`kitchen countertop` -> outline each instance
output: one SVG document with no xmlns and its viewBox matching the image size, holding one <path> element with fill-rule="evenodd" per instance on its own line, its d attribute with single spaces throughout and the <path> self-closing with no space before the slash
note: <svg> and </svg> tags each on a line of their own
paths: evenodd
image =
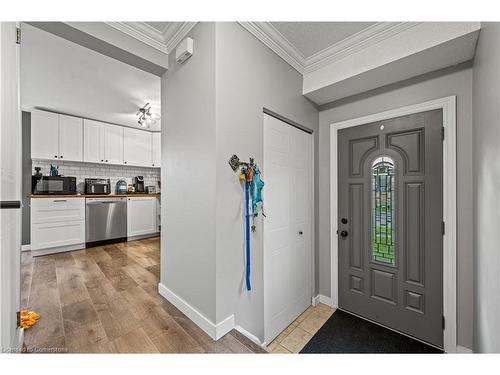
<svg viewBox="0 0 500 375">
<path fill-rule="evenodd" d="M 109 194 L 105 195 L 95 194 L 90 195 L 86 194 L 68 195 L 31 195 L 31 198 L 105 198 L 128 197 L 160 197 L 160 193 L 155 194 L 137 193 L 133 193 L 131 194 Z"/>
</svg>

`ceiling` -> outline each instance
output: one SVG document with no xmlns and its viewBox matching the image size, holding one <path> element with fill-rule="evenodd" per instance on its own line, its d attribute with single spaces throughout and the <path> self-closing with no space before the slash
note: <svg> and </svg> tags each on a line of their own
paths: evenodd
<svg viewBox="0 0 500 375">
<path fill-rule="evenodd" d="M 307 59 L 317 53 L 375 24 L 374 22 L 271 22 L 270 24 Z"/>
<path fill-rule="evenodd" d="M 160 114 L 161 90 L 161 78 L 139 69 L 27 24 L 22 24 L 23 41 L 21 45 L 21 99 L 23 109 L 28 110 L 40 108 L 91 119 L 137 128 L 137 110 L 147 102 L 151 104 L 153 113 Z M 161 130 L 161 120 L 149 129 L 155 131 Z"/>
</svg>

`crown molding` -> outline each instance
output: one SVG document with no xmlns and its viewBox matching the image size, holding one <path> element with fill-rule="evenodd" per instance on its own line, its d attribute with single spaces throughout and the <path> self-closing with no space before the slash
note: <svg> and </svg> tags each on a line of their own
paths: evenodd
<svg viewBox="0 0 500 375">
<path fill-rule="evenodd" d="M 415 22 L 379 22 L 328 47 L 318 52 L 307 58 L 288 40 L 269 22 L 239 22 L 239 24 L 277 54 L 300 73 L 305 74 L 312 72 L 341 59 L 349 55 L 370 47 L 382 41 L 390 38 L 422 23 Z"/>
<path fill-rule="evenodd" d="M 303 74 L 305 66 L 305 58 L 302 53 L 285 38 L 278 30 L 274 28 L 270 22 L 238 22 L 239 24 L 278 55 L 301 74 Z"/>
<path fill-rule="evenodd" d="M 109 26 L 130 36 L 168 55 L 198 22 L 170 22 L 161 32 L 144 22 L 104 22 Z"/>
<path fill-rule="evenodd" d="M 131 37 L 152 47 L 164 53 L 168 53 L 167 51 L 166 44 L 163 38 L 163 35 L 147 25 L 147 24 L 140 22 L 104 22 L 109 26 L 121 32 L 126 34 Z"/>
<path fill-rule="evenodd" d="M 421 22 L 379 22 L 332 45 L 312 55 L 306 59 L 304 73 L 306 74 L 317 70 L 329 64 L 339 60 L 349 55 L 363 50 L 421 24 Z"/>
<path fill-rule="evenodd" d="M 173 22 L 167 26 L 163 31 L 163 35 L 165 42 L 166 48 L 168 53 L 172 52 L 177 46 L 197 24 L 197 22 Z"/>
</svg>

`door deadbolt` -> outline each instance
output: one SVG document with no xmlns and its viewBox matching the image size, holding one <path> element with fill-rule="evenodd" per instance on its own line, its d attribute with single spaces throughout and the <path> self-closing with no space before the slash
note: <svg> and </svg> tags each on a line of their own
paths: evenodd
<svg viewBox="0 0 500 375">
<path fill-rule="evenodd" d="M 341 221 L 342 224 L 347 224 L 348 222 L 347 218 L 342 218 Z"/>
</svg>

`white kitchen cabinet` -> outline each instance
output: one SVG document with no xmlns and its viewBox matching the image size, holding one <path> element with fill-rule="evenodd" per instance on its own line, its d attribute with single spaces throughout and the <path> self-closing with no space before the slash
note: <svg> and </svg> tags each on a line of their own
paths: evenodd
<svg viewBox="0 0 500 375">
<path fill-rule="evenodd" d="M 123 127 L 92 120 L 84 119 L 84 161 L 88 162 L 92 162 L 112 164 L 123 164 Z"/>
<path fill-rule="evenodd" d="M 55 113 L 36 110 L 31 111 L 31 157 L 35 159 L 50 159 L 55 160 L 59 158 L 59 115 Z"/>
<path fill-rule="evenodd" d="M 92 120 L 84 119 L 84 162 L 95 162 L 99 163 L 104 162 L 104 128 L 102 123 L 97 121 Z"/>
<path fill-rule="evenodd" d="M 129 165 L 150 167 L 152 163 L 151 140 L 151 132 L 126 127 L 123 129 L 124 137 L 124 164 Z"/>
<path fill-rule="evenodd" d="M 161 165 L 161 133 L 157 132 L 151 134 L 152 140 L 152 166 L 155 167 L 160 167 Z"/>
<path fill-rule="evenodd" d="M 34 110 L 31 114 L 31 156 L 35 159 L 65 160 L 76 161 L 83 161 L 83 136 L 82 119 L 77 117 L 68 116 L 44 111 Z"/>
<path fill-rule="evenodd" d="M 157 197 L 127 197 L 127 237 L 130 239 L 139 236 L 144 237 L 156 235 L 158 234 L 157 219 Z"/>
<path fill-rule="evenodd" d="M 83 161 L 83 121 L 81 118 L 63 115 L 59 115 L 59 159 L 74 161 Z"/>
<path fill-rule="evenodd" d="M 124 160 L 123 147 L 124 142 L 123 127 L 113 125 L 105 124 L 103 125 L 104 133 L 104 159 L 105 163 L 118 164 L 123 164 Z"/>
<path fill-rule="evenodd" d="M 58 198 L 31 198 L 31 249 L 34 256 L 77 249 L 85 247 L 85 199 L 72 197 L 64 198 L 56 197 Z"/>
</svg>

